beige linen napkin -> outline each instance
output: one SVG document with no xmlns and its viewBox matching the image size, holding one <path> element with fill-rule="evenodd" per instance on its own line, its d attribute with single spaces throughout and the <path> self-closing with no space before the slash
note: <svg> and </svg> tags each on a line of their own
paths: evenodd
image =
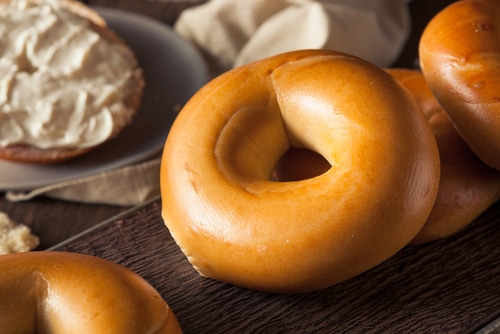
<svg viewBox="0 0 500 334">
<path fill-rule="evenodd" d="M 176 32 L 196 45 L 208 59 L 212 70 L 215 74 L 243 64 L 282 52 L 300 49 L 330 49 L 352 54 L 384 67 L 389 66 L 399 55 L 404 44 L 410 33 L 410 19 L 408 0 L 249 0 L 242 1 L 225 0 L 211 0 L 206 3 L 186 10 L 181 14 L 174 27 Z"/>
<path fill-rule="evenodd" d="M 73 180 L 58 183 L 50 185 L 27 192 L 7 191 L 6 198 L 11 201 L 26 201 L 41 195 L 57 199 L 76 202 L 87 203 L 96 203 L 123 206 L 130 206 L 142 203 L 148 199 L 160 194 L 159 172 L 161 159 L 156 159 L 120 168 Z"/>
</svg>

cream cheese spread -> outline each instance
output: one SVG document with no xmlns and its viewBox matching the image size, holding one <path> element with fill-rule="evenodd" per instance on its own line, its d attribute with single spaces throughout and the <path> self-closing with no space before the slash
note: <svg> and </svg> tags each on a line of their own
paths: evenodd
<svg viewBox="0 0 500 334">
<path fill-rule="evenodd" d="M 23 224 L 18 224 L 12 220 L 10 218 L 6 213 L 0 211 L 0 255 L 18 252 L 27 252 L 37 247 L 40 241 L 38 237 L 32 234 L 30 228 Z"/>
<path fill-rule="evenodd" d="M 18 144 L 25 144 L 43 149 L 50 148 L 82 148 L 95 146 L 107 140 L 115 133 L 115 129 L 123 127 L 129 123 L 134 112 L 124 104 L 125 94 L 130 93 L 130 79 L 135 70 L 134 54 L 123 44 L 109 41 L 91 28 L 88 22 L 65 9 L 57 0 L 14 0 L 0 3 L 0 147 Z"/>
</svg>

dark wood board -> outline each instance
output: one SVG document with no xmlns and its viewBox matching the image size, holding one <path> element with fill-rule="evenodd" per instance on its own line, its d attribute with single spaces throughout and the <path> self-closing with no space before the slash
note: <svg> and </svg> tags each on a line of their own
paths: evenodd
<svg viewBox="0 0 500 334">
<path fill-rule="evenodd" d="M 354 278 L 330 288 L 308 294 L 272 294 L 249 290 L 201 277 L 195 272 L 171 237 L 161 218 L 161 203 L 158 199 L 103 223 L 85 233 L 51 249 L 89 254 L 105 258 L 130 268 L 150 282 L 161 294 L 175 312 L 185 333 L 476 333 L 500 316 L 500 203 L 491 208 L 465 230 L 449 238 L 418 246 L 408 246 L 380 265 Z"/>
</svg>

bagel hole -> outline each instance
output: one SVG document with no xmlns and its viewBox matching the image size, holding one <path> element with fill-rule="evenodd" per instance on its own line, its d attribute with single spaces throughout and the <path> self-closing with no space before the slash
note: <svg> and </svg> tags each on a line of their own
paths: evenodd
<svg viewBox="0 0 500 334">
<path fill-rule="evenodd" d="M 279 182 L 298 181 L 313 178 L 322 174 L 329 170 L 332 166 L 323 156 L 311 150 L 300 148 L 294 148 L 292 147 L 282 156 L 275 167 L 273 174 L 273 180 Z"/>
</svg>

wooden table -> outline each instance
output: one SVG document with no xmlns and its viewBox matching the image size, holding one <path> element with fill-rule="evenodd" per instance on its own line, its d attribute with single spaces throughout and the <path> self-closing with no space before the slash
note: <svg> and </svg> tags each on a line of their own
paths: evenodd
<svg viewBox="0 0 500 334">
<path fill-rule="evenodd" d="M 226 285 L 199 277 L 188 264 L 163 225 L 159 213 L 161 208 L 158 199 L 135 208 L 73 203 L 45 198 L 37 198 L 27 202 L 11 203 L 0 193 L 0 211 L 7 212 L 14 220 L 27 224 L 41 239 L 40 250 L 52 248 L 92 254 L 107 258 L 131 268 L 149 280 L 173 307 L 187 333 L 248 333 L 362 332 L 366 333 L 395 332 L 468 333 L 479 331 L 483 333 L 496 331 L 491 327 L 480 330 L 500 315 L 499 246 L 500 203 L 494 206 L 465 231 L 451 238 L 423 246 L 406 248 L 385 263 L 354 279 L 322 292 L 299 295 L 282 295 L 264 294 Z M 182 9 L 204 2 L 203 0 L 159 0 L 155 1 L 135 0 L 87 0 L 87 4 L 117 7 L 143 13 L 172 25 Z M 412 0 L 411 5 L 414 31 L 394 67 L 414 67 L 419 36 L 428 19 L 452 0 Z"/>
<path fill-rule="evenodd" d="M 408 246 L 380 265 L 354 278 L 327 289 L 306 294 L 275 294 L 258 292 L 218 282 L 198 275 L 172 239 L 161 217 L 161 201 L 157 199 L 120 216 L 102 223 L 94 229 L 54 247 L 53 249 L 88 254 L 105 258 L 128 267 L 143 277 L 155 287 L 174 310 L 185 333 L 288 333 L 492 333 L 500 327 L 485 327 L 500 315 L 500 248 L 498 242 L 500 235 L 500 203 L 494 206 L 472 225 L 452 237 L 420 246 Z"/>
</svg>

